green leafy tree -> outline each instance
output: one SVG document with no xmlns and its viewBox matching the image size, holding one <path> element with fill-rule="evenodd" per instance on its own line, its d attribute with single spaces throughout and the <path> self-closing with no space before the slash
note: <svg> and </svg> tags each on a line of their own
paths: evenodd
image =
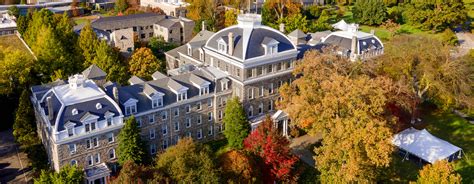
<svg viewBox="0 0 474 184">
<path fill-rule="evenodd" d="M 15 16 L 17 19 L 19 16 L 19 8 L 16 6 L 10 6 L 7 11 L 8 11 L 8 14 L 12 16 Z"/>
<path fill-rule="evenodd" d="M 25 151 L 30 162 L 31 166 L 33 172 L 36 173 L 40 172 L 42 170 L 50 168 L 48 162 L 48 156 L 43 144 L 42 143 L 38 143 L 38 144 L 33 145 L 26 148 Z"/>
<path fill-rule="evenodd" d="M 223 121 L 225 127 L 224 134 L 228 141 L 229 146 L 235 149 L 243 149 L 243 140 L 248 136 L 250 129 L 250 125 L 247 119 L 246 114 L 238 98 L 234 96 L 227 104 L 225 110 L 225 115 Z"/>
<path fill-rule="evenodd" d="M 97 47 L 95 51 L 95 56 L 92 62 L 94 64 L 105 71 L 107 74 L 107 80 L 123 83 L 129 78 L 127 70 L 123 63 L 120 61 L 119 57 L 119 53 L 117 52 L 106 43 L 106 41 L 100 41 L 100 43 Z"/>
<path fill-rule="evenodd" d="M 128 6 L 127 0 L 117 0 L 115 3 L 115 4 L 114 8 L 116 12 L 122 12 L 122 13 L 126 11 L 129 5 Z"/>
<path fill-rule="evenodd" d="M 356 1 L 353 8 L 352 9 L 353 16 L 356 21 L 362 24 L 369 25 L 379 25 L 381 24 L 386 20 L 387 16 L 387 12 L 386 8 L 384 4 L 381 0 L 360 0 Z"/>
<path fill-rule="evenodd" d="M 145 153 L 143 141 L 141 140 L 140 131 L 134 116 L 132 116 L 126 120 L 125 124 L 121 130 L 118 136 L 119 145 L 117 151 L 118 159 L 118 163 L 122 166 L 127 160 L 132 161 L 135 163 L 140 163 L 144 160 L 146 152 Z"/>
<path fill-rule="evenodd" d="M 167 175 L 171 177 L 175 181 L 186 183 L 218 183 L 219 179 L 218 170 L 213 160 L 213 156 L 208 146 L 205 146 L 199 143 L 194 142 L 191 138 L 183 138 L 174 146 L 170 147 L 163 153 L 157 156 L 156 168 L 163 171 Z"/>
<path fill-rule="evenodd" d="M 162 61 L 158 60 L 153 54 L 153 53 L 149 48 L 143 47 L 136 50 L 135 51 L 131 57 L 129 61 L 129 70 L 131 74 L 146 79 L 151 79 L 151 76 L 154 72 L 162 70 L 161 66 L 163 66 Z"/>
<path fill-rule="evenodd" d="M 33 47 L 37 41 L 36 39 L 42 34 L 41 29 L 44 27 L 49 27 L 54 25 L 53 22 L 53 13 L 50 11 L 46 9 L 42 9 L 39 11 L 32 12 L 31 20 L 28 25 L 28 27 L 23 36 L 27 44 L 31 47 Z"/>
<path fill-rule="evenodd" d="M 96 50 L 99 44 L 98 38 L 93 30 L 89 21 L 87 21 L 85 25 L 82 29 L 79 38 L 79 46 L 82 50 L 82 56 L 83 54 L 85 60 L 84 63 L 84 67 L 88 67 L 92 64 L 92 60 L 95 58 L 96 54 Z"/>
<path fill-rule="evenodd" d="M 448 28 L 449 29 L 447 29 L 441 34 L 441 38 L 444 44 L 445 44 L 453 46 L 457 45 L 459 41 L 458 40 L 457 36 L 456 35 L 452 30 Z"/>
<path fill-rule="evenodd" d="M 467 11 L 462 1 L 456 1 L 414 1 L 410 3 L 405 3 L 404 10 L 402 15 L 405 22 L 416 27 L 418 27 L 424 30 L 432 30 L 438 32 L 444 31 L 447 28 L 453 28 L 466 22 L 467 18 Z"/>
<path fill-rule="evenodd" d="M 39 178 L 34 180 L 35 184 L 51 183 L 64 184 L 73 184 L 82 183 L 84 179 L 83 176 L 83 171 L 79 169 L 75 166 L 65 165 L 67 166 L 63 166 L 60 170 L 59 173 L 42 170 L 42 171 Z"/>
<path fill-rule="evenodd" d="M 115 184 L 134 183 L 170 183 L 171 179 L 163 175 L 159 170 L 154 168 L 151 166 L 146 166 L 137 164 L 132 161 L 128 160 L 124 164 L 120 170 L 120 172 L 117 178 L 111 181 L 111 183 Z"/>
<path fill-rule="evenodd" d="M 0 47 L 0 94 L 6 94 L 19 93 L 23 89 L 29 88 L 27 86 L 33 82 L 31 76 L 31 71 L 33 64 L 33 58 L 25 53 L 17 50 L 13 50 L 6 48 Z"/>
<path fill-rule="evenodd" d="M 412 183 L 423 184 L 444 183 L 456 184 L 460 184 L 462 179 L 460 175 L 456 173 L 454 169 L 453 168 L 452 164 L 445 160 L 441 160 L 439 161 L 438 161 L 433 164 L 428 164 L 424 166 L 422 170 L 420 170 L 419 176 L 417 181 L 415 182 L 410 182 Z"/>
<path fill-rule="evenodd" d="M 233 10 L 227 10 L 225 13 L 225 21 L 224 26 L 227 27 L 234 25 L 238 24 L 237 23 L 237 11 L 232 9 Z"/>
<path fill-rule="evenodd" d="M 15 121 L 13 125 L 13 134 L 17 142 L 23 147 L 27 147 L 38 143 L 38 138 L 36 133 L 36 129 L 34 113 L 32 107 L 33 107 L 30 101 L 28 89 L 24 89 L 20 97 L 19 101 L 19 105 L 15 113 Z"/>
<path fill-rule="evenodd" d="M 27 15 L 23 16 L 19 16 L 17 20 L 17 25 L 18 33 L 19 31 L 20 35 L 23 35 L 24 34 L 28 27 L 29 22 L 31 21 L 31 15 L 29 12 Z"/>
<path fill-rule="evenodd" d="M 285 29 L 287 33 L 289 33 L 297 29 L 298 29 L 306 33 L 309 32 L 309 22 L 306 18 L 306 17 L 301 14 L 297 14 L 289 17 L 285 17 L 283 20 L 283 21 L 285 24 Z"/>
</svg>

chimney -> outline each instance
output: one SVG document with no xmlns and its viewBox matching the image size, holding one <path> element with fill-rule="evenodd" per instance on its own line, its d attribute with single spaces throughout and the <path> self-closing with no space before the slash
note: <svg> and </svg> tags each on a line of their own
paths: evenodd
<svg viewBox="0 0 474 184">
<path fill-rule="evenodd" d="M 51 120 L 54 118 L 54 113 L 52 101 L 51 97 L 47 97 L 46 99 L 47 103 L 48 113 L 48 119 Z"/>
<path fill-rule="evenodd" d="M 352 58 L 353 56 L 354 58 L 357 53 L 358 53 L 357 44 L 358 40 L 356 36 L 353 36 L 352 39 L 351 48 L 351 52 L 350 57 Z"/>
<path fill-rule="evenodd" d="M 234 47 L 234 36 L 233 32 L 229 32 L 228 35 L 228 53 L 229 55 L 233 55 Z"/>
<path fill-rule="evenodd" d="M 279 26 L 279 28 L 280 32 L 285 33 L 285 24 L 283 23 L 282 22 Z"/>
<path fill-rule="evenodd" d="M 375 30 L 373 29 L 371 29 L 370 32 L 370 34 L 374 35 L 375 34 Z"/>
<path fill-rule="evenodd" d="M 207 30 L 206 29 L 206 22 L 204 19 L 202 22 L 202 27 L 201 31 Z"/>
<path fill-rule="evenodd" d="M 112 90 L 114 99 L 118 104 L 119 102 L 119 96 L 118 89 L 115 85 Z"/>
</svg>

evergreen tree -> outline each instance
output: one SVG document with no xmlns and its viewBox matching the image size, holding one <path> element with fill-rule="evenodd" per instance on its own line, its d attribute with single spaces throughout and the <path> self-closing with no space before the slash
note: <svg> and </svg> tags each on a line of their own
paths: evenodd
<svg viewBox="0 0 474 184">
<path fill-rule="evenodd" d="M 235 149 L 242 149 L 243 145 L 243 140 L 248 136 L 250 129 L 250 125 L 247 119 L 246 114 L 238 98 L 234 96 L 227 104 L 225 110 L 225 115 L 223 119 L 223 122 L 225 126 L 224 134 L 228 141 L 229 146 Z"/>
<path fill-rule="evenodd" d="M 35 120 L 32 104 L 30 102 L 29 93 L 27 89 L 24 89 L 20 97 L 19 101 L 19 105 L 15 113 L 15 121 L 13 125 L 13 134 L 17 142 L 23 147 L 27 147 L 39 142 L 38 141 L 38 138 L 36 133 L 36 129 Z"/>
<path fill-rule="evenodd" d="M 386 8 L 384 4 L 381 0 L 358 0 L 354 5 L 354 6 L 352 10 L 354 19 L 359 23 L 361 24 L 370 25 L 379 25 L 383 23 L 387 17 L 387 12 Z"/>
<path fill-rule="evenodd" d="M 213 160 L 213 156 L 208 146 L 205 146 L 199 143 L 194 142 L 190 137 L 179 140 L 175 146 L 170 147 L 163 153 L 157 156 L 156 168 L 163 171 L 167 175 L 171 177 L 175 181 L 182 183 L 218 183 L 219 179 L 218 171 Z"/>
<path fill-rule="evenodd" d="M 31 15 L 29 12 L 27 15 L 23 16 L 19 16 L 19 18 L 17 20 L 17 29 L 20 34 L 21 35 L 23 36 L 28 27 L 28 25 L 31 20 Z"/>
<path fill-rule="evenodd" d="M 10 6 L 8 9 L 8 14 L 11 16 L 16 16 L 14 17 L 19 18 L 19 8 L 16 6 Z"/>
<path fill-rule="evenodd" d="M 99 44 L 98 38 L 93 30 L 89 21 L 87 21 L 85 25 L 82 29 L 80 33 L 79 42 L 79 46 L 82 50 L 82 54 L 84 57 L 84 64 L 83 62 L 84 67 L 88 67 L 92 64 L 92 60 L 95 58 L 96 54 L 96 48 Z"/>
<path fill-rule="evenodd" d="M 129 61 L 129 70 L 131 74 L 144 79 L 151 79 L 151 76 L 154 72 L 163 70 L 161 69 L 162 64 L 160 63 L 164 61 L 159 61 L 153 54 L 153 53 L 149 48 L 143 47 L 136 50 L 131 57 Z"/>
<path fill-rule="evenodd" d="M 134 116 L 130 116 L 126 121 L 118 136 L 119 143 L 117 152 L 118 158 L 118 162 L 121 166 L 128 160 L 132 161 L 136 163 L 141 163 L 144 159 L 146 153 L 144 149 L 144 145 L 141 139 L 140 133 L 140 129 L 139 129 L 136 121 Z"/>
</svg>

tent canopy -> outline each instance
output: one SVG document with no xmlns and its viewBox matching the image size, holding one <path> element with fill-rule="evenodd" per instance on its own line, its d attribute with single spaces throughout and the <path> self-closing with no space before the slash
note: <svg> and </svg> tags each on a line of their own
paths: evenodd
<svg viewBox="0 0 474 184">
<path fill-rule="evenodd" d="M 419 130 L 412 128 L 408 128 L 394 136 L 392 143 L 398 147 L 430 163 L 433 163 L 439 160 L 445 159 L 456 153 L 462 149 L 448 142 L 438 138 L 432 135 L 425 129 Z"/>
</svg>

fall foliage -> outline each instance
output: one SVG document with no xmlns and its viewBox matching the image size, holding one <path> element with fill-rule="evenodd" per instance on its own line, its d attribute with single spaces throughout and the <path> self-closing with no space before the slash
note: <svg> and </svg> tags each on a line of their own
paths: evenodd
<svg viewBox="0 0 474 184">
<path fill-rule="evenodd" d="M 442 184 L 446 183 L 455 184 L 460 184 L 462 179 L 461 176 L 454 171 L 452 164 L 445 160 L 442 160 L 438 161 L 433 164 L 428 164 L 424 166 L 422 170 L 420 170 L 419 176 L 417 181 L 416 182 L 412 182 L 410 183 L 425 184 L 430 184 L 437 183 Z"/>
<path fill-rule="evenodd" d="M 260 179 L 259 177 L 260 175 L 259 170 L 254 160 L 243 152 L 232 150 L 221 155 L 218 159 L 221 167 L 222 175 L 223 180 L 229 183 L 233 182 L 234 183 L 250 183 L 255 182 Z"/>
</svg>

